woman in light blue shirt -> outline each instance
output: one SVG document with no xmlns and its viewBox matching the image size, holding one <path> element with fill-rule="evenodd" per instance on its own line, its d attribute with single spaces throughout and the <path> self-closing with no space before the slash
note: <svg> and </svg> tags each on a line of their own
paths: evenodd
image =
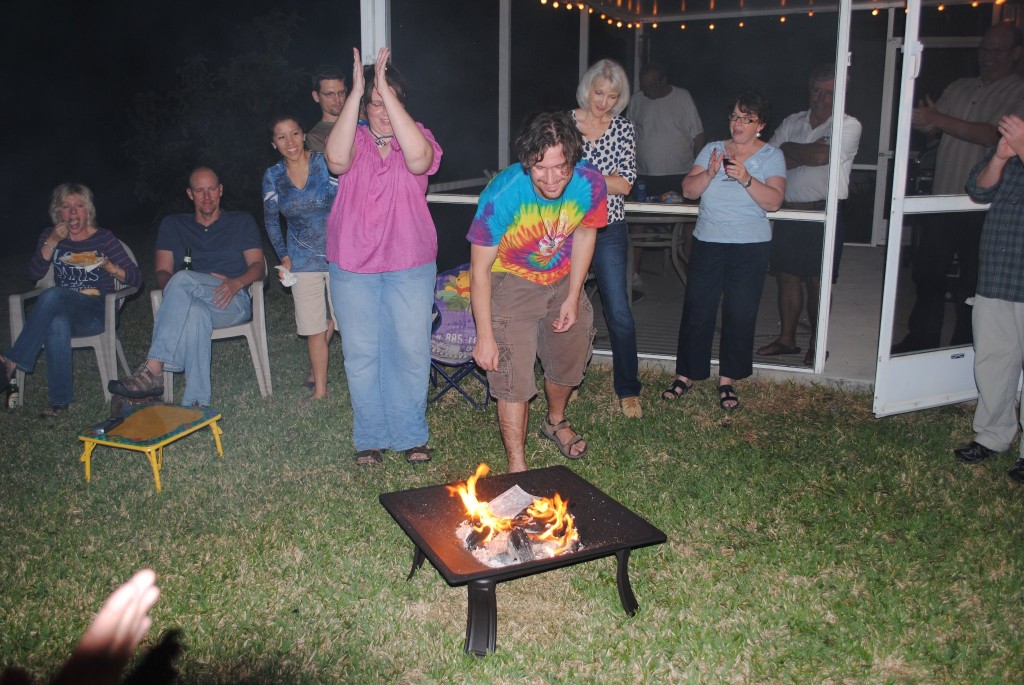
<svg viewBox="0 0 1024 685">
<path fill-rule="evenodd" d="M 676 378 L 661 396 L 668 401 L 677 400 L 691 388 L 694 381 L 710 377 L 711 354 L 719 300 L 722 304 L 722 324 L 719 355 L 719 404 L 729 412 L 741 406 L 732 382 L 751 376 L 754 332 L 770 250 L 771 228 L 765 212 L 779 210 L 783 201 L 786 182 L 785 161 L 782 152 L 759 138 L 770 120 L 771 106 L 765 97 L 754 90 L 739 94 L 729 115 L 731 139 L 706 144 L 683 182 L 683 195 L 689 199 L 701 199 L 692 248 L 677 349 Z"/>
</svg>

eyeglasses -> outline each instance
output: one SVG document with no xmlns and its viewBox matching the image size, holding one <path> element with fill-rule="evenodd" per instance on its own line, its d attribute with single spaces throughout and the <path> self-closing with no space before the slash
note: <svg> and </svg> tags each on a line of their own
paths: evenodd
<svg viewBox="0 0 1024 685">
<path fill-rule="evenodd" d="M 319 91 L 321 96 L 327 98 L 344 98 L 348 95 L 346 90 L 340 90 L 338 91 L 331 91 L 329 92 Z"/>
<path fill-rule="evenodd" d="M 758 121 L 757 117 L 743 116 L 730 113 L 728 117 L 730 122 L 734 122 L 739 121 L 745 125 L 749 125 Z"/>
</svg>

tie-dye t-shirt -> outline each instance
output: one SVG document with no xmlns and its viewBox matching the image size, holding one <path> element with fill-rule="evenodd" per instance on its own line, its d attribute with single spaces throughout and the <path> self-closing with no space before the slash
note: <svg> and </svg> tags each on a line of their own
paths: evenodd
<svg viewBox="0 0 1024 685">
<path fill-rule="evenodd" d="M 588 162 L 580 161 L 562 196 L 555 200 L 547 200 L 537 193 L 530 177 L 519 163 L 511 165 L 492 180 L 481 194 L 477 211 L 467 236 L 471 243 L 487 247 L 498 246 L 498 254 L 491 271 L 512 273 L 541 285 L 553 284 L 569 274 L 572 246 L 572 234 L 577 227 L 598 229 L 608 224 L 607 189 L 602 174 Z"/>
</svg>

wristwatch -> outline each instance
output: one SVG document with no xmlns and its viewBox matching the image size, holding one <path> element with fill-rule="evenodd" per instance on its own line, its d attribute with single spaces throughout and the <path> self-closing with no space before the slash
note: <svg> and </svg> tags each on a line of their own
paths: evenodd
<svg viewBox="0 0 1024 685">
<path fill-rule="evenodd" d="M 745 189 L 750 187 L 752 185 L 753 179 L 752 175 L 750 175 L 748 179 L 747 183 L 741 185 L 745 188 Z"/>
</svg>

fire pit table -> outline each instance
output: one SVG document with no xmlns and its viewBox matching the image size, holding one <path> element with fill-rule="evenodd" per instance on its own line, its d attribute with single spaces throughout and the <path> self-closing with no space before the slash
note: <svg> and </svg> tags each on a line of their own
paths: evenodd
<svg viewBox="0 0 1024 685">
<path fill-rule="evenodd" d="M 476 488 L 481 500 L 488 501 L 516 485 L 537 497 L 553 497 L 556 492 L 569 501 L 569 512 L 573 514 L 580 539 L 578 549 L 553 557 L 495 567 L 480 562 L 456 535 L 456 528 L 468 516 L 458 497 L 450 496 L 446 485 L 441 485 L 382 494 L 379 501 L 415 544 L 410 579 L 427 558 L 450 586 L 468 585 L 468 606 L 465 651 L 482 657 L 495 650 L 497 625 L 496 590 L 497 583 L 612 555 L 617 557 L 617 583 L 620 600 L 627 615 L 632 616 L 639 607 L 631 587 L 628 572 L 628 561 L 632 549 L 664 543 L 666 534 L 563 465 L 484 478 L 477 481 Z"/>
</svg>

